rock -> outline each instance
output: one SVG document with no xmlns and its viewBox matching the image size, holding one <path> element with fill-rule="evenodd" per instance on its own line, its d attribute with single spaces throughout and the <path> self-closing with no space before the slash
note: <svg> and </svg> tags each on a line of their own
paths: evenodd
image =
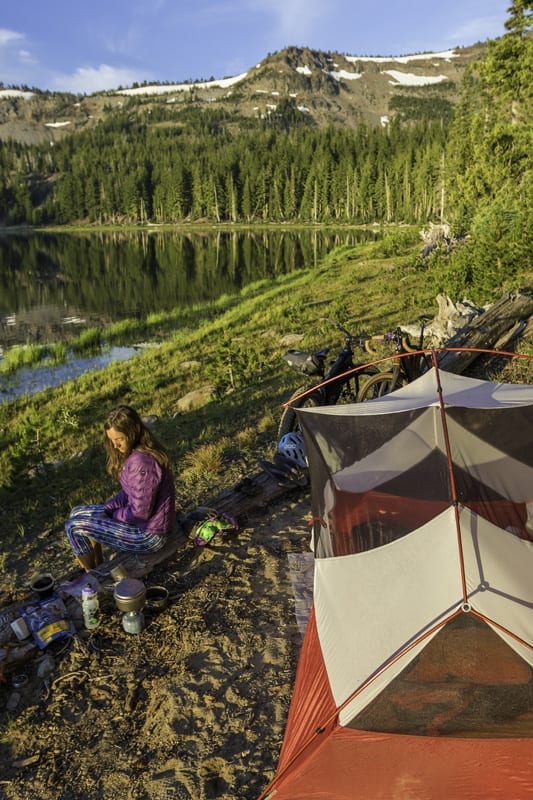
<svg viewBox="0 0 533 800">
<path fill-rule="evenodd" d="M 290 347 L 294 345 L 298 344 L 305 338 L 305 334 L 287 334 L 280 339 L 280 346 Z"/>
<path fill-rule="evenodd" d="M 200 368 L 202 363 L 194 359 L 189 361 L 185 361 L 180 363 L 179 368 L 184 372 L 189 372 Z"/>
<path fill-rule="evenodd" d="M 214 392 L 214 387 L 210 385 L 206 385 L 190 392 L 177 401 L 177 411 L 182 412 L 189 411 L 204 405 L 212 399 Z"/>
</svg>

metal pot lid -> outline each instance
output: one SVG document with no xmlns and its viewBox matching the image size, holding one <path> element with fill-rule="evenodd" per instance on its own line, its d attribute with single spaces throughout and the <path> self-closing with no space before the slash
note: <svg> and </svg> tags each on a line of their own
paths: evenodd
<svg viewBox="0 0 533 800">
<path fill-rule="evenodd" d="M 115 598 L 122 600 L 128 600 L 140 597 L 145 594 L 146 590 L 144 583 L 138 579 L 132 578 L 126 578 L 122 580 L 115 586 L 114 593 Z"/>
</svg>

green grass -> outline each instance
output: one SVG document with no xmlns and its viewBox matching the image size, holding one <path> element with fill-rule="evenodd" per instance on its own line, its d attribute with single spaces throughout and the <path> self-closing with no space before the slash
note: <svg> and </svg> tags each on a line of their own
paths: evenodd
<svg viewBox="0 0 533 800">
<path fill-rule="evenodd" d="M 19 345 L 9 348 L 0 362 L 0 372 L 8 374 L 12 374 L 24 367 L 35 366 L 45 356 L 46 350 L 43 346 L 31 343 L 27 343 L 24 345 Z"/>
<path fill-rule="evenodd" d="M 67 571 L 74 565 L 63 535 L 63 523 L 74 504 L 102 501 L 117 490 L 105 473 L 101 424 L 110 409 L 119 403 L 133 404 L 141 414 L 157 415 L 155 433 L 167 445 L 175 469 L 178 503 L 183 510 L 204 504 L 211 496 L 257 470 L 259 459 L 272 455 L 282 404 L 305 379 L 287 367 L 282 357 L 287 348 L 281 340 L 288 334 L 300 334 L 302 350 L 329 345 L 334 353 L 344 342 L 326 318 L 333 317 L 354 332 L 379 333 L 416 321 L 420 313 L 437 314 L 435 283 L 424 267 L 417 266 L 416 254 L 419 247 L 403 238 L 397 242 L 366 244 L 334 251 L 318 266 L 247 286 L 238 296 L 225 296 L 207 304 L 150 316 L 142 322 L 120 322 L 104 332 L 91 329 L 78 337 L 75 349 L 96 346 L 117 336 L 160 336 L 160 343 L 128 361 L 114 363 L 97 374 L 83 376 L 52 390 L 0 405 L 0 562 L 15 583 L 52 554 L 58 571 Z M 200 408 L 182 414 L 178 409 L 178 400 L 192 390 L 208 385 L 216 387 L 215 398 Z M 43 542 L 42 531 L 53 532 Z"/>
</svg>

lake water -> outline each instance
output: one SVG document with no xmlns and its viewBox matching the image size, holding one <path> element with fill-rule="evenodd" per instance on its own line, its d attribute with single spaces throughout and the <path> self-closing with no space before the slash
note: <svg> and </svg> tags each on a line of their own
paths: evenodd
<svg viewBox="0 0 533 800">
<path fill-rule="evenodd" d="M 4 232 L 0 234 L 0 346 L 3 350 L 20 343 L 49 343 L 66 339 L 86 327 L 104 327 L 126 318 L 143 318 L 149 314 L 204 301 L 215 300 L 223 294 L 234 294 L 249 283 L 316 265 L 335 247 L 374 240 L 379 234 L 374 230 L 344 228 L 340 230 L 314 229 L 223 231 L 214 229 L 165 232 L 160 231 L 77 233 Z M 14 378 L 0 377 L 0 401 L 55 385 L 91 369 L 98 369 L 115 359 L 134 356 L 135 348 L 114 348 L 93 359 L 73 359 L 57 367 L 38 367 L 19 371 Z"/>
<path fill-rule="evenodd" d="M 54 388 L 69 380 L 72 380 L 88 372 L 99 370 L 114 362 L 128 360 L 141 351 L 136 347 L 111 347 L 106 351 L 96 356 L 84 358 L 72 357 L 66 363 L 52 366 L 45 363 L 20 369 L 13 375 L 0 375 L 0 403 L 20 397 L 33 395 L 47 388 Z"/>
</svg>

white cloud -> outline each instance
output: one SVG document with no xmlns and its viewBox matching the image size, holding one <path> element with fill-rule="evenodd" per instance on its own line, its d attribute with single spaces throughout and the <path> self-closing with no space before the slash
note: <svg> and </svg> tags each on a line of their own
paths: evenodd
<svg viewBox="0 0 533 800">
<path fill-rule="evenodd" d="M 0 79 L 5 85 L 32 83 L 30 68 L 38 62 L 29 50 L 22 47 L 26 42 L 26 38 L 25 34 L 4 28 L 0 28 Z"/>
<path fill-rule="evenodd" d="M 330 15 L 332 11 L 331 5 L 321 0 L 254 0 L 253 6 L 274 16 L 279 32 L 285 39 L 287 44 L 297 44 L 302 42 L 316 26 L 316 22 L 325 15 Z"/>
<path fill-rule="evenodd" d="M 129 86 L 135 82 L 140 82 L 146 80 L 146 75 L 140 76 L 131 70 L 112 67 L 102 63 L 98 68 L 88 67 L 80 67 L 71 75 L 58 75 L 54 78 L 55 90 L 80 94 L 88 94 L 111 89 L 115 89 L 119 86 Z"/>
<path fill-rule="evenodd" d="M 24 39 L 24 35 L 17 32 L 2 28 L 0 28 L 0 47 L 4 47 L 20 40 L 20 39 Z"/>
<path fill-rule="evenodd" d="M 497 38 L 505 34 L 504 23 L 507 16 L 502 14 L 501 16 L 493 15 L 480 17 L 470 20 L 452 31 L 448 37 L 448 41 L 457 43 L 468 42 L 484 41 L 489 38 Z"/>
<path fill-rule="evenodd" d="M 21 63 L 31 65 L 38 63 L 34 57 L 29 51 L 25 50 L 19 50 L 18 55 Z"/>
</svg>

